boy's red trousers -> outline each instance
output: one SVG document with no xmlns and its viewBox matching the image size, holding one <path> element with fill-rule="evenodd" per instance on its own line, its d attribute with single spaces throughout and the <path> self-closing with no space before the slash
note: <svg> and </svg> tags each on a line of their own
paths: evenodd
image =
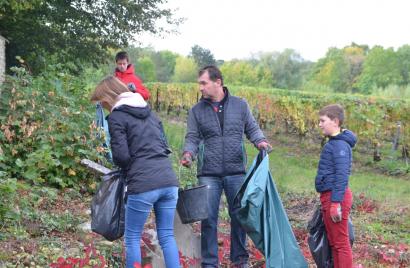
<svg viewBox="0 0 410 268">
<path fill-rule="evenodd" d="M 352 192 L 348 187 L 345 192 L 343 201 L 341 202 L 342 214 L 342 221 L 335 223 L 332 220 L 330 215 L 331 195 L 331 190 L 320 194 L 320 198 L 322 206 L 323 217 L 325 225 L 327 236 L 332 250 L 332 254 L 334 262 L 334 268 L 351 268 L 353 265 L 353 261 L 352 252 L 349 239 L 348 220 L 352 204 Z"/>
</svg>

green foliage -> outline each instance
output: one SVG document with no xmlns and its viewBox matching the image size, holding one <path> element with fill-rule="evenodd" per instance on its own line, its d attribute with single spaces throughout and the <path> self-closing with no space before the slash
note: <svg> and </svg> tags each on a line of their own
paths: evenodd
<svg viewBox="0 0 410 268">
<path fill-rule="evenodd" d="M 294 89 L 299 88 L 302 84 L 306 70 L 309 66 L 309 63 L 305 62 L 301 56 L 298 53 L 291 49 L 286 49 L 277 57 L 275 65 L 272 66 L 273 83 L 273 87 L 279 88 Z"/>
<path fill-rule="evenodd" d="M 191 49 L 190 57 L 192 57 L 199 68 L 201 68 L 210 65 L 216 65 L 216 62 L 214 57 L 211 51 L 208 49 L 203 48 L 198 45 L 194 45 Z"/>
<path fill-rule="evenodd" d="M 81 159 L 86 158 L 96 160 L 102 160 L 96 149 L 100 145 L 96 137 L 97 130 L 92 123 L 94 110 L 92 104 L 87 101 L 88 87 L 85 77 L 77 78 L 62 73 L 50 74 L 33 78 L 27 74 L 24 69 L 15 68 L 16 77 L 8 77 L 2 92 L 0 116 L 1 127 L 0 138 L 2 156 L 1 168 L 11 178 L 24 179 L 35 185 L 46 184 L 61 187 L 79 187 L 79 182 L 86 180 L 89 173 L 79 163 Z"/>
<path fill-rule="evenodd" d="M 197 69 L 198 69 L 197 65 L 193 59 L 181 56 L 176 59 L 176 62 L 174 74 L 172 80 L 174 82 L 192 82 L 196 81 L 197 77 Z"/>
<path fill-rule="evenodd" d="M 176 124 L 170 123 L 166 121 L 163 121 L 164 125 L 164 130 L 166 134 L 169 143 L 173 152 L 174 152 L 171 156 L 172 161 L 174 170 L 179 180 L 180 187 L 185 188 L 189 188 L 197 184 L 196 173 L 196 168 L 194 164 L 190 169 L 181 166 L 180 163 L 184 142 L 185 131 L 186 129 L 184 125 L 180 124 Z"/>
<path fill-rule="evenodd" d="M 156 52 L 153 56 L 153 61 L 155 65 L 156 76 L 158 82 L 170 82 L 172 77 L 174 73 L 176 63 L 176 59 L 178 55 L 170 51 L 158 51 L 160 52 Z"/>
<path fill-rule="evenodd" d="M 141 78 L 144 82 L 156 81 L 156 77 L 155 68 L 154 64 L 150 57 L 144 56 L 146 57 L 141 58 L 138 60 L 135 69 L 136 67 L 136 72 Z"/>
<path fill-rule="evenodd" d="M 396 86 L 400 86 L 403 90 L 409 83 L 410 56 L 410 45 L 405 45 L 395 51 L 391 48 L 385 49 L 380 46 L 376 46 L 371 49 L 366 45 L 358 45 L 353 43 L 349 46 L 347 46 L 342 49 L 330 48 L 325 57 L 319 60 L 315 65 L 307 83 L 302 87 L 309 90 L 314 90 L 315 87 L 322 91 L 324 86 L 331 89 L 335 92 L 358 92 L 363 94 L 382 95 L 390 96 L 396 93 L 388 91 Z M 381 94 L 380 90 L 386 90 L 385 94 Z"/>
<path fill-rule="evenodd" d="M 377 88 L 372 90 L 372 96 L 382 97 L 386 98 L 397 99 L 410 99 L 410 85 L 405 86 L 405 85 L 402 86 L 398 85 L 390 85 L 385 88 Z"/>
<path fill-rule="evenodd" d="M 258 83 L 256 85 L 268 87 L 269 86 L 278 88 L 295 89 L 300 88 L 303 83 L 311 65 L 311 63 L 303 59 L 297 52 L 292 49 L 286 49 L 282 52 L 261 52 L 254 56 L 250 61 L 256 70 L 258 79 Z"/>
<path fill-rule="evenodd" d="M 347 92 L 349 89 L 350 65 L 342 50 L 332 48 L 328 50 L 325 58 L 319 60 L 315 66 L 313 71 L 312 80 L 319 84 L 327 86 L 334 89 L 335 92 Z"/>
<path fill-rule="evenodd" d="M 333 89 L 331 87 L 322 84 L 313 80 L 308 80 L 303 86 L 302 91 L 305 91 L 315 93 L 333 93 Z"/>
<path fill-rule="evenodd" d="M 272 86 L 271 75 L 271 71 L 266 66 L 262 66 L 258 65 L 256 69 L 257 77 L 258 81 L 258 85 L 262 87 L 270 87 Z"/>
<path fill-rule="evenodd" d="M 383 47 L 376 46 L 370 50 L 368 55 L 364 63 L 363 71 L 359 77 L 356 85 L 362 92 L 366 93 L 370 93 L 373 88 L 377 87 L 386 88 L 388 85 L 401 83 L 401 75 L 399 63 L 397 55 L 392 48 L 387 49 L 383 49 Z"/>
<path fill-rule="evenodd" d="M 26 1 L 22 0 L 1 0 L 0 3 L 0 11 L 1 11 L 0 15 L 0 19 L 7 10 L 12 10 L 16 13 L 23 12 L 27 10 L 31 10 L 35 8 L 39 3 L 40 5 L 41 0 Z"/>
<path fill-rule="evenodd" d="M 226 62 L 219 68 L 223 74 L 224 78 L 224 84 L 239 85 L 244 85 L 253 86 L 258 84 L 258 75 L 257 71 L 250 63 L 243 61 L 239 61 L 235 60 L 237 61 L 232 61 Z"/>
<path fill-rule="evenodd" d="M 400 144 L 403 150 L 407 150 L 410 145 L 410 105 L 408 100 L 400 100 L 369 97 L 360 95 L 328 94 L 272 89 L 265 89 L 241 86 L 229 87 L 232 93 L 246 99 L 253 111 L 255 117 L 260 125 L 266 129 L 272 129 L 279 133 L 295 133 L 302 138 L 321 136 L 317 121 L 320 108 L 332 103 L 339 103 L 345 108 L 347 120 L 346 127 L 354 131 L 358 136 L 362 148 L 370 151 L 380 146 L 391 143 L 396 131 L 397 122 L 401 122 Z M 151 102 L 156 110 L 165 111 L 169 114 L 174 112 L 178 115 L 184 110 L 186 111 L 197 102 L 200 97 L 197 86 L 193 84 L 164 84 L 156 83 L 149 85 L 152 95 Z"/>
<path fill-rule="evenodd" d="M 403 45 L 402 47 L 398 48 L 397 52 L 397 56 L 399 64 L 401 79 L 401 85 L 409 85 L 410 81 L 410 45 Z"/>
<path fill-rule="evenodd" d="M 83 62 L 101 63 L 106 60 L 108 48 L 118 48 L 126 45 L 134 40 L 137 34 L 146 31 L 154 33 L 165 31 L 165 29 L 156 26 L 156 20 L 165 19 L 169 25 L 178 25 L 181 20 L 172 18 L 171 10 L 162 6 L 163 0 L 145 1 L 111 1 L 107 0 L 89 1 L 78 0 L 70 1 L 55 1 L 51 0 L 43 1 L 15 1 L 0 1 L 0 33 L 11 42 L 7 45 L 7 64 L 11 66 L 16 65 L 16 55 L 22 56 L 27 62 L 33 72 L 38 73 L 48 64 L 47 60 L 49 56 L 55 56 L 58 62 L 73 62 L 79 69 Z"/>
<path fill-rule="evenodd" d="M 0 194 L 1 192 L 0 199 L 0 221 L 5 222 L 6 219 L 11 219 L 15 218 L 14 201 L 17 195 L 16 191 L 17 191 L 18 184 L 16 179 L 7 178 L 6 176 L 6 172 L 2 171 L 1 173 L 0 171 Z"/>
</svg>

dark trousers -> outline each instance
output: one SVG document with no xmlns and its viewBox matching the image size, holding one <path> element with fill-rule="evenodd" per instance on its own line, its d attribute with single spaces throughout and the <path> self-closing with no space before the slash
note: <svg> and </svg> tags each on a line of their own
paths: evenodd
<svg viewBox="0 0 410 268">
<path fill-rule="evenodd" d="M 247 267 L 248 255 L 246 248 L 246 233 L 232 214 L 234 197 L 239 190 L 244 180 L 244 175 L 233 175 L 235 176 L 215 177 L 199 177 L 199 185 L 208 185 L 208 219 L 201 222 L 201 245 L 202 267 L 219 267 L 217 230 L 220 200 L 222 192 L 224 190 L 228 203 L 229 214 L 231 218 L 231 230 L 230 253 L 230 259 L 235 267 Z"/>
</svg>

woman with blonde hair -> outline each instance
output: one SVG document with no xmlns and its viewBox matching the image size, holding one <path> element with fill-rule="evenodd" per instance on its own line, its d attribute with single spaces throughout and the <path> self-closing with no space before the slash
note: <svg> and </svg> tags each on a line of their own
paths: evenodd
<svg viewBox="0 0 410 268">
<path fill-rule="evenodd" d="M 125 171 L 127 188 L 127 202 L 125 211 L 125 235 L 126 257 L 126 267 L 130 268 L 137 264 L 141 264 L 140 240 L 145 222 L 151 211 L 154 207 L 158 237 L 163 253 L 167 268 L 175 268 L 180 267 L 178 250 L 175 240 L 173 226 L 175 211 L 178 195 L 178 182 L 170 161 L 168 157 L 170 151 L 167 144 L 161 122 L 151 110 L 140 94 L 130 92 L 125 84 L 113 76 L 108 76 L 99 83 L 91 97 L 91 101 L 101 102 L 101 105 L 111 113 L 108 117 L 108 123 L 111 140 L 111 146 L 114 163 Z"/>
</svg>

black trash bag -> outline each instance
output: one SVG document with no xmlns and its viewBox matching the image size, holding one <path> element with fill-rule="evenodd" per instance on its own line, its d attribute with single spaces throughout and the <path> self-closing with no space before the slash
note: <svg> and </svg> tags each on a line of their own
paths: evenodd
<svg viewBox="0 0 410 268">
<path fill-rule="evenodd" d="M 311 220 L 308 223 L 308 229 L 309 233 L 308 238 L 308 245 L 313 258 L 318 268 L 333 268 L 333 262 L 332 258 L 331 249 L 327 237 L 324 222 L 322 216 L 321 207 L 319 206 L 314 213 Z"/>
<path fill-rule="evenodd" d="M 125 223 L 125 180 L 122 171 L 115 171 L 103 176 L 103 180 L 100 184 L 98 189 L 92 200 L 91 209 L 91 227 L 92 231 L 101 235 L 110 241 L 113 241 L 120 238 L 124 235 Z"/>
<path fill-rule="evenodd" d="M 318 206 L 313 215 L 311 219 L 308 223 L 308 229 L 309 233 L 308 238 L 308 245 L 311 253 L 316 264 L 318 268 L 333 268 L 333 259 L 329 242 L 327 238 L 325 226 L 323 219 L 321 208 L 322 207 Z M 349 234 L 349 238 L 351 246 L 353 246 L 354 240 L 354 226 L 350 217 L 348 222 Z"/>
<path fill-rule="evenodd" d="M 354 230 L 354 226 L 350 217 L 349 216 L 348 226 L 349 234 L 349 238 L 351 247 L 353 247 L 353 246 L 355 239 Z"/>
</svg>

